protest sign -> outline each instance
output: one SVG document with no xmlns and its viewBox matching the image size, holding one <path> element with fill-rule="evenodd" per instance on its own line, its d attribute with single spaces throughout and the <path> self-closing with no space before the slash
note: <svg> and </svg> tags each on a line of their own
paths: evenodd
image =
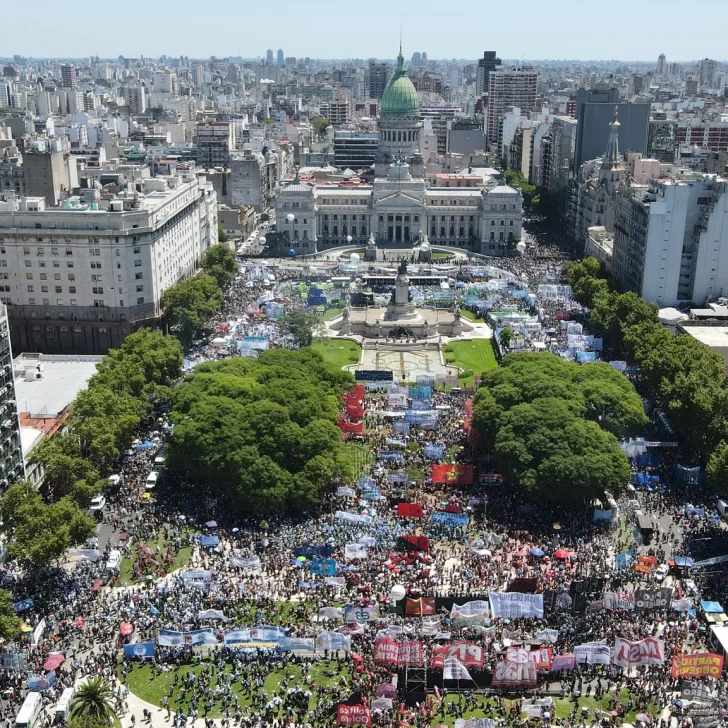
<svg viewBox="0 0 728 728">
<path fill-rule="evenodd" d="M 604 592 L 602 602 L 604 609 L 611 610 L 618 610 L 622 611 L 635 609 L 635 594 L 632 592 Z"/>
<path fill-rule="evenodd" d="M 534 618 L 543 619 L 543 594 L 526 594 L 518 592 L 490 592 L 489 596 L 491 615 L 495 618 Z"/>
<path fill-rule="evenodd" d="M 345 608 L 344 616 L 344 620 L 349 623 L 364 623 L 375 620 L 379 617 L 379 608 L 376 604 L 372 606 L 349 606 Z"/>
<path fill-rule="evenodd" d="M 636 609 L 641 609 L 645 610 L 652 609 L 667 609 L 670 604 L 673 590 L 669 588 L 664 587 L 656 589 L 637 589 L 635 592 L 635 605 Z"/>
<path fill-rule="evenodd" d="M 461 641 L 462 642 L 455 642 L 445 645 L 439 645 L 434 648 L 431 654 L 431 667 L 434 669 L 443 669 L 447 657 L 454 657 L 462 664 L 467 667 L 482 669 L 484 656 L 483 650 L 482 646 L 473 643 Z"/>
<path fill-rule="evenodd" d="M 610 665 L 611 648 L 603 642 L 591 642 L 574 647 L 574 656 L 577 663 L 582 663 L 600 665 Z"/>
<path fill-rule="evenodd" d="M 673 678 L 690 677 L 688 678 L 705 677 L 719 679 L 722 672 L 724 661 L 724 656 L 713 653 L 705 652 L 701 653 L 687 654 L 673 657 L 672 664 L 671 674 Z"/>
<path fill-rule="evenodd" d="M 530 661 L 524 664 L 502 661 L 496 663 L 495 670 L 492 677 L 492 686 L 497 687 L 531 687 L 537 685 L 537 673 L 535 664 Z"/>
<path fill-rule="evenodd" d="M 337 713 L 337 721 L 338 725 L 360 725 L 371 726 L 371 713 L 369 708 L 361 705 L 352 705 L 340 704 Z"/>
<path fill-rule="evenodd" d="M 155 657 L 156 646 L 154 642 L 145 642 L 143 643 L 133 643 L 124 645 L 124 657 L 151 659 Z"/>
<path fill-rule="evenodd" d="M 367 551 L 366 547 L 362 544 L 357 543 L 345 544 L 345 558 L 350 560 L 357 559 L 363 559 L 367 557 Z"/>
<path fill-rule="evenodd" d="M 458 620 L 465 624 L 482 622 L 490 616 L 490 609 L 489 602 L 485 600 L 474 600 L 461 605 L 453 604 L 450 613 L 450 617 L 456 624 Z"/>
<path fill-rule="evenodd" d="M 620 637 L 616 637 L 612 662 L 615 665 L 621 667 L 631 667 L 649 665 L 662 664 L 665 658 L 664 651 L 664 641 L 651 637 L 646 638 L 640 641 L 632 642 Z"/>
<path fill-rule="evenodd" d="M 431 478 L 434 484 L 470 485 L 473 483 L 474 473 L 472 465 L 432 465 Z"/>
</svg>

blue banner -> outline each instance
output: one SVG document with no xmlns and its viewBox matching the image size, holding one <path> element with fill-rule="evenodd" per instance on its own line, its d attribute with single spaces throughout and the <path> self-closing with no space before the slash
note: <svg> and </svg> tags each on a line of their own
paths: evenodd
<svg viewBox="0 0 728 728">
<path fill-rule="evenodd" d="M 415 381 L 418 386 L 434 387 L 435 381 L 435 377 L 432 375 L 417 375 Z"/>
<path fill-rule="evenodd" d="M 438 444 L 430 444 L 424 446 L 423 451 L 424 457 L 432 459 L 443 459 L 445 449 L 444 445 Z"/>
<path fill-rule="evenodd" d="M 27 680 L 29 692 L 41 692 L 54 686 L 57 680 L 55 671 L 51 671 L 45 675 L 29 675 Z"/>
<path fill-rule="evenodd" d="M 320 546 L 294 547 L 294 557 L 305 556 L 307 559 L 315 556 L 329 557 L 331 555 L 332 551 L 331 547 L 326 545 L 322 545 Z"/>
<path fill-rule="evenodd" d="M 414 399 L 411 403 L 410 409 L 415 411 L 422 410 L 431 410 L 431 400 L 427 399 Z"/>
<path fill-rule="evenodd" d="M 401 419 L 397 419 L 392 424 L 392 430 L 393 434 L 410 435 L 410 424 Z"/>
<path fill-rule="evenodd" d="M 124 656 L 132 658 L 134 657 L 143 659 L 152 658 L 155 656 L 156 646 L 154 642 L 146 642 L 142 643 L 124 644 Z"/>
<path fill-rule="evenodd" d="M 387 482 L 392 484 L 397 483 L 405 483 L 409 482 L 408 474 L 404 471 L 389 471 L 387 474 Z"/>
<path fill-rule="evenodd" d="M 402 453 L 397 451 L 380 451 L 377 458 L 381 461 L 390 462 L 394 462 L 398 464 L 402 464 L 403 460 Z"/>
<path fill-rule="evenodd" d="M 361 495 L 362 499 L 369 501 L 378 501 L 382 498 L 381 491 L 377 488 L 373 488 L 364 490 Z"/>
<path fill-rule="evenodd" d="M 616 569 L 624 569 L 629 568 L 632 564 L 634 560 L 634 551 L 631 549 L 620 553 L 616 555 L 615 560 L 615 565 Z"/>
<path fill-rule="evenodd" d="M 360 489 L 368 489 L 372 488 L 376 486 L 376 482 L 373 478 L 366 476 L 361 476 L 357 482 L 357 487 Z"/>
<path fill-rule="evenodd" d="M 315 574 L 327 576 L 334 576 L 336 572 L 336 561 L 333 559 L 328 559 L 314 558 L 310 566 L 310 570 L 312 574 Z"/>
<path fill-rule="evenodd" d="M 413 387 L 409 387 L 409 397 L 412 399 L 430 399 L 432 396 L 432 387 L 418 386 Z"/>
<path fill-rule="evenodd" d="M 468 515 L 465 513 L 452 513 L 444 511 L 433 511 L 431 522 L 437 524 L 455 527 L 460 527 L 468 524 Z"/>
</svg>

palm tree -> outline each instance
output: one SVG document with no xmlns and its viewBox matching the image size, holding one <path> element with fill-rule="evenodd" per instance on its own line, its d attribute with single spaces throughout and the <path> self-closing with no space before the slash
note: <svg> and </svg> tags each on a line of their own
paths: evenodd
<svg viewBox="0 0 728 728">
<path fill-rule="evenodd" d="M 85 683 L 78 687 L 71 709 L 71 716 L 76 717 L 83 717 L 100 720 L 106 724 L 110 723 L 110 718 L 117 719 L 117 715 L 114 706 L 116 696 L 109 682 L 104 677 L 90 677 Z"/>
</svg>

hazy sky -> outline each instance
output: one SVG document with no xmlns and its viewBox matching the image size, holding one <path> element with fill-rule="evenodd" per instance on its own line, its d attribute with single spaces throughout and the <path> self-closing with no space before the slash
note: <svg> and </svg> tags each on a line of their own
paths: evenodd
<svg viewBox="0 0 728 728">
<path fill-rule="evenodd" d="M 222 0 L 207 2 L 196 0 L 102 2 L 98 0 L 79 5 L 36 0 L 30 13 L 19 12 L 12 22 L 12 33 L 5 34 L 0 54 L 54 57 L 187 55 L 192 57 L 263 56 L 268 48 L 282 48 L 287 56 L 322 58 L 395 58 L 401 25 L 405 58 L 415 51 L 427 51 L 429 58 L 477 58 L 486 49 L 496 50 L 502 58 L 624 60 L 654 60 L 663 52 L 669 61 L 693 60 L 707 56 L 720 60 L 726 57 L 726 28 L 728 24 L 728 2 L 721 0 L 661 0 L 657 2 L 634 0 L 515 0 L 280 0 L 276 1 Z"/>
</svg>

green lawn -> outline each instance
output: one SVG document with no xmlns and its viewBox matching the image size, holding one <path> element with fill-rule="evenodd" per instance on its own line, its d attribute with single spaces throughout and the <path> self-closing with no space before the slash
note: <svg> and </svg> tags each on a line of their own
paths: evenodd
<svg viewBox="0 0 728 728">
<path fill-rule="evenodd" d="M 323 338 L 315 340 L 312 344 L 311 348 L 321 354 L 326 362 L 341 368 L 347 365 L 359 363 L 361 355 L 361 346 L 357 343 L 353 341 L 345 339 L 338 339 Z"/>
<path fill-rule="evenodd" d="M 433 260 L 442 260 L 451 258 L 455 257 L 453 253 L 438 252 L 433 252 L 431 256 Z"/>
<path fill-rule="evenodd" d="M 461 309 L 460 314 L 465 318 L 471 321 L 481 323 L 485 322 L 484 318 L 475 314 L 469 310 L 465 309 Z"/>
<path fill-rule="evenodd" d="M 472 370 L 473 374 L 479 376 L 485 371 L 498 367 L 491 341 L 487 339 L 473 339 L 475 340 L 449 343 L 444 349 L 444 354 L 446 361 L 462 368 Z M 460 386 L 473 386 L 473 375 L 459 380 Z"/>
<path fill-rule="evenodd" d="M 327 308 L 325 312 L 320 318 L 324 321 L 330 321 L 341 315 L 344 311 L 344 307 L 338 306 L 334 306 Z"/>
<path fill-rule="evenodd" d="M 190 671 L 197 675 L 201 670 L 203 665 L 210 664 L 206 660 L 202 665 L 182 666 L 175 671 L 163 672 L 156 674 L 151 665 L 135 663 L 133 668 L 128 674 L 127 687 L 138 697 L 158 707 L 163 696 L 168 695 L 176 672 L 185 677 Z M 312 666 L 311 675 L 316 686 L 322 686 L 332 692 L 336 691 L 342 677 L 346 678 L 347 684 L 351 684 L 350 674 L 348 670 L 339 671 L 337 663 L 323 661 Z M 270 697 L 281 689 L 281 684 L 284 678 L 288 677 L 288 686 L 301 686 L 302 670 L 299 665 L 290 665 L 284 670 L 274 670 L 265 677 L 265 687 Z M 168 703 L 172 711 L 176 711 L 181 707 L 188 708 L 190 704 L 189 695 L 185 693 L 181 687 L 177 686 Z M 238 694 L 241 707 L 251 705 L 251 692 L 244 692 L 242 684 L 238 682 L 233 685 L 233 692 Z M 218 718 L 223 716 L 220 704 L 215 702 L 207 717 Z M 314 708 L 317 698 L 314 694 L 311 699 L 310 708 Z M 215 675 L 210 687 L 214 689 L 217 679 Z M 227 664 L 225 671 L 230 672 L 231 666 Z M 205 713 L 200 706 L 200 718 Z"/>
</svg>

